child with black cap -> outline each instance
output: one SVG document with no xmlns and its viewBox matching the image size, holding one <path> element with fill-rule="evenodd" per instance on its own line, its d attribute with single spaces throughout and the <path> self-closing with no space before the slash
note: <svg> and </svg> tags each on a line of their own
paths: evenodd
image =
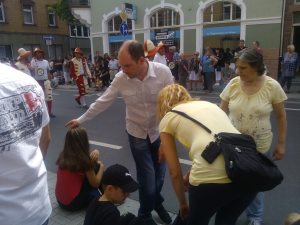
<svg viewBox="0 0 300 225">
<path fill-rule="evenodd" d="M 137 218 L 132 214 L 127 214 L 124 216 L 120 216 L 120 213 L 115 204 L 122 204 L 129 195 L 131 193 L 137 190 L 138 186 L 137 182 L 133 179 L 127 168 L 119 164 L 115 164 L 107 168 L 104 173 L 101 182 L 104 194 L 99 198 L 95 199 L 89 206 L 87 210 L 84 222 L 84 225 L 124 225 L 143 224 L 143 221 L 137 221 L 139 220 L 138 216 Z"/>
</svg>

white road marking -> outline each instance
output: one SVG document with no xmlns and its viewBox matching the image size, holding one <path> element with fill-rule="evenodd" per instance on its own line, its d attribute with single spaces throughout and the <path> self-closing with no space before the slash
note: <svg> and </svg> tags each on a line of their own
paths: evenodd
<svg viewBox="0 0 300 225">
<path fill-rule="evenodd" d="M 105 147 L 115 149 L 120 149 L 124 148 L 122 146 L 114 145 L 106 143 L 96 141 L 90 140 L 89 143 L 93 145 Z M 192 165 L 192 161 L 184 159 L 179 158 L 179 162 L 182 164 L 188 165 Z"/>
<path fill-rule="evenodd" d="M 101 146 L 114 149 L 120 149 L 124 148 L 122 146 L 114 145 L 106 143 L 94 141 L 90 140 L 89 143 L 94 145 Z"/>
<path fill-rule="evenodd" d="M 288 111 L 300 111 L 300 109 L 290 108 L 284 108 Z"/>
</svg>

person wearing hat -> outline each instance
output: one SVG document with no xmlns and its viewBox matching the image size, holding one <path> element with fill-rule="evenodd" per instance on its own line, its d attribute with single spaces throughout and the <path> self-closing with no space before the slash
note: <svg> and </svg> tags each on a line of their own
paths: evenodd
<svg viewBox="0 0 300 225">
<path fill-rule="evenodd" d="M 44 52 L 43 50 L 39 48 L 35 48 L 33 53 L 33 57 L 31 61 L 31 66 L 33 69 L 33 74 L 35 79 L 40 85 L 43 89 L 44 90 L 45 90 L 44 83 L 48 78 L 48 73 L 49 75 L 50 69 L 49 63 L 48 61 L 44 59 Z"/>
<path fill-rule="evenodd" d="M 144 52 L 145 56 L 149 61 L 153 61 L 155 55 L 159 49 L 158 45 L 157 47 L 156 47 L 151 40 L 146 40 L 144 43 Z"/>
<path fill-rule="evenodd" d="M 158 48 L 158 50 L 154 57 L 153 62 L 157 62 L 162 64 L 167 65 L 167 62 L 165 54 L 165 47 L 162 41 L 160 42 L 159 42 L 157 46 Z"/>
<path fill-rule="evenodd" d="M 80 48 L 75 48 L 74 53 L 75 57 L 71 59 L 70 64 L 70 74 L 71 78 L 75 81 L 78 88 L 79 94 L 75 99 L 75 100 L 78 104 L 83 106 L 84 108 L 88 108 L 84 96 L 87 94 L 86 89 L 88 88 L 88 84 L 87 77 L 91 78 L 92 77 L 86 60 L 83 56 L 83 54 Z"/>
<path fill-rule="evenodd" d="M 15 67 L 19 70 L 31 76 L 31 74 L 30 70 L 32 70 L 32 68 L 28 60 L 29 56 L 31 55 L 31 51 L 28 51 L 23 48 L 19 48 L 17 52 L 19 56 L 18 56 L 16 64 L 15 62 Z"/>
<path fill-rule="evenodd" d="M 127 225 L 133 223 L 132 219 L 136 220 L 132 214 L 131 221 L 123 222 L 125 218 L 123 219 L 120 213 L 115 204 L 122 204 L 129 195 L 130 193 L 135 192 L 138 188 L 138 184 L 132 177 L 127 168 L 118 164 L 116 164 L 109 167 L 104 171 L 101 182 L 102 187 L 104 192 L 102 196 L 92 201 L 87 210 L 85 216 L 84 225 L 121 225 Z"/>
</svg>

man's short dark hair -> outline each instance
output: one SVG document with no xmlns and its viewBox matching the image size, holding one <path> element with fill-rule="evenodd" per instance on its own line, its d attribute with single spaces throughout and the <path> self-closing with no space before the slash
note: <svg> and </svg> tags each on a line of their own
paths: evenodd
<svg viewBox="0 0 300 225">
<path fill-rule="evenodd" d="M 142 44 L 137 41 L 133 40 L 128 41 L 124 42 L 122 47 L 121 48 L 123 47 L 128 50 L 128 52 L 131 57 L 134 61 L 138 61 L 141 57 L 144 57 L 144 49 Z"/>
</svg>

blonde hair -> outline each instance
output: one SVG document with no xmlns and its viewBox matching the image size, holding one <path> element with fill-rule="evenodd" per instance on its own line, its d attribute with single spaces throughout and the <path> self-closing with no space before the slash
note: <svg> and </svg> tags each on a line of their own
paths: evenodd
<svg viewBox="0 0 300 225">
<path fill-rule="evenodd" d="M 293 53 L 295 50 L 295 46 L 292 44 L 288 45 L 287 48 L 291 50 Z"/>
<path fill-rule="evenodd" d="M 168 112 L 175 106 L 181 103 L 184 103 L 193 100 L 189 93 L 188 92 L 183 86 L 176 84 L 170 84 L 162 89 L 159 94 L 157 108 L 159 120 L 161 120 L 165 115 Z"/>
<path fill-rule="evenodd" d="M 295 222 L 299 222 L 296 224 L 300 223 L 300 214 L 298 213 L 292 213 L 288 214 L 288 215 L 285 220 L 285 225 L 292 225 L 297 223 Z"/>
</svg>

